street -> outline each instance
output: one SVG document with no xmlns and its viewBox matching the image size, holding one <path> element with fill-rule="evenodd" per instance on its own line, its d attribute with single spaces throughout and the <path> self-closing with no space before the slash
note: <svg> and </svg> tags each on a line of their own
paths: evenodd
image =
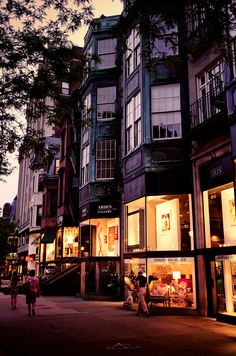
<svg viewBox="0 0 236 356">
<path fill-rule="evenodd" d="M 216 322 L 215 319 L 194 316 L 153 316 L 146 318 L 139 316 L 135 316 L 135 311 L 123 310 L 123 302 L 85 301 L 76 297 L 40 297 L 37 302 L 36 317 L 27 317 L 27 307 L 24 294 L 18 296 L 17 310 L 11 310 L 10 301 L 10 296 L 0 293 L 0 356 L 30 355 L 39 356 L 55 355 L 59 356 L 70 355 L 90 356 L 95 355 L 169 355 L 173 354 L 182 356 L 189 355 L 236 355 L 236 326 Z"/>
</svg>

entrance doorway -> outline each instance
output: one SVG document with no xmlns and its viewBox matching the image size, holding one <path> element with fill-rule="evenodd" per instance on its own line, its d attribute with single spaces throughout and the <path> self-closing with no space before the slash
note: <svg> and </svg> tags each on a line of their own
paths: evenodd
<svg viewBox="0 0 236 356">
<path fill-rule="evenodd" d="M 207 289 L 208 309 L 208 316 L 215 317 L 216 317 L 217 313 L 217 307 L 218 309 L 217 302 L 217 284 L 216 271 L 215 260 L 209 258 L 206 262 L 206 267 L 207 285 Z"/>
</svg>

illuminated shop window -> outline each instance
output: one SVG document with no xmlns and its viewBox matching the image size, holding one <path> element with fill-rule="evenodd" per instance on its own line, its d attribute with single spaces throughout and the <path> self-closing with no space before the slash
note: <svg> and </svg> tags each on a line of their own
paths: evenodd
<svg viewBox="0 0 236 356">
<path fill-rule="evenodd" d="M 145 249 L 145 212 L 145 198 L 141 198 L 126 205 L 125 209 L 126 219 L 126 251 L 131 251 L 135 252 L 140 251 Z"/>
<path fill-rule="evenodd" d="M 45 244 L 46 248 L 46 261 L 51 261 L 55 260 L 55 240 L 53 243 L 49 243 Z"/>
<path fill-rule="evenodd" d="M 127 252 L 131 251 L 136 252 L 143 250 L 154 251 L 164 251 L 177 250 L 188 251 L 192 249 L 194 245 L 193 242 L 192 209 L 191 196 L 187 194 L 180 195 L 150 196 L 128 203 L 125 208 L 126 226 L 126 239 L 125 248 Z M 146 200 L 146 209 L 145 206 L 145 198 Z"/>
<path fill-rule="evenodd" d="M 193 249 L 193 237 L 192 214 L 192 209 L 191 196 L 187 194 L 180 195 L 174 195 L 152 196 L 147 197 L 147 249 L 156 251 L 180 250 L 187 251 Z"/>
<path fill-rule="evenodd" d="M 147 266 L 150 297 L 150 303 L 158 304 L 158 306 L 184 308 L 196 308 L 195 282 L 194 259 L 181 257 L 182 258 L 158 258 L 148 259 Z"/>
<path fill-rule="evenodd" d="M 93 219 L 83 222 L 80 229 L 81 235 L 81 256 L 89 256 L 90 247 L 91 245 L 91 250 L 92 256 L 120 256 L 120 249 L 119 226 L 119 218 L 102 218 L 100 219 Z"/>
<path fill-rule="evenodd" d="M 62 257 L 62 228 L 60 228 L 57 230 L 56 241 L 56 256 L 57 258 Z"/>
<path fill-rule="evenodd" d="M 63 257 L 78 257 L 78 249 L 79 233 L 79 229 L 76 227 L 64 227 L 63 234 Z"/>
<path fill-rule="evenodd" d="M 218 313 L 236 316 L 236 255 L 224 255 L 222 256 L 216 256 L 216 260 L 215 264 L 216 266 L 216 282 L 217 304 L 217 309 Z"/>
<path fill-rule="evenodd" d="M 203 192 L 204 215 L 205 233 L 206 247 L 217 247 L 232 246 L 236 245 L 236 227 L 235 204 L 233 182 L 225 185 L 214 188 Z"/>
<path fill-rule="evenodd" d="M 125 275 L 124 279 L 126 292 L 129 291 L 133 291 L 133 295 L 135 299 L 136 280 L 139 269 L 143 269 L 143 275 L 147 277 L 147 281 L 149 285 L 149 294 L 148 301 L 149 307 L 163 307 L 184 308 L 188 308 L 192 309 L 196 308 L 196 298 L 194 258 L 188 257 L 175 257 L 167 258 L 148 258 L 146 266 L 146 259 L 139 258 L 125 259 Z"/>
</svg>

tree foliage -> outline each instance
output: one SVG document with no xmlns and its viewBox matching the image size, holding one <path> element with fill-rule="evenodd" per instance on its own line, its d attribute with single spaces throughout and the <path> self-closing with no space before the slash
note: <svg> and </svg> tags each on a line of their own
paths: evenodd
<svg viewBox="0 0 236 356">
<path fill-rule="evenodd" d="M 15 228 L 15 224 L 12 222 L 7 221 L 9 220 L 5 220 L 1 218 L 0 219 L 0 264 L 3 264 L 5 261 L 6 256 L 9 251 L 10 253 L 11 246 L 8 242 L 8 237 L 13 233 L 14 233 Z"/>
<path fill-rule="evenodd" d="M 90 0 L 1 0 L 0 4 L 0 177 L 11 173 L 12 168 L 8 161 L 8 155 L 21 147 L 21 154 L 25 154 L 31 147 L 30 143 L 34 143 L 38 141 L 40 134 L 33 131 L 32 126 L 27 128 L 26 124 L 22 119 L 26 114 L 26 108 L 34 101 L 34 110 L 28 111 L 26 119 L 34 121 L 41 115 L 46 115 L 52 122 L 56 115 L 51 106 L 44 103 L 47 96 L 57 100 L 59 98 L 57 82 L 61 77 L 71 82 L 73 78 L 68 66 L 72 53 L 68 35 L 72 32 L 77 31 L 83 25 L 87 25 L 91 20 L 93 15 L 92 6 Z M 76 72 L 81 71 L 85 61 L 81 56 Z"/>
<path fill-rule="evenodd" d="M 181 24 L 181 46 L 178 51 L 188 57 L 196 56 L 214 44 L 222 54 L 228 59 L 232 51 L 229 42 L 235 34 L 236 24 L 236 5 L 234 0 L 179 0 L 177 6 L 176 1 L 170 0 L 163 1 L 151 0 L 123 0 L 124 6 L 124 10 L 123 14 L 120 18 L 119 30 L 121 37 L 127 36 L 127 32 L 136 26 L 141 34 L 146 38 L 146 45 L 143 49 L 142 55 L 148 60 L 150 60 L 152 51 L 155 44 L 155 38 L 165 34 L 166 28 L 171 29 L 176 24 Z M 166 39 L 173 48 L 180 45 L 180 43 L 173 41 L 173 36 L 170 36 Z M 163 53 L 160 53 L 160 57 L 163 58 Z M 125 43 L 125 37 L 123 42 L 123 46 Z"/>
</svg>

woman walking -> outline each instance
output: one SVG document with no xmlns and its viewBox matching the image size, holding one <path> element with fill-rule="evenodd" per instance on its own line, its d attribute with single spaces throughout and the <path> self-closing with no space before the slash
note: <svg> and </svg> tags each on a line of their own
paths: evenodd
<svg viewBox="0 0 236 356">
<path fill-rule="evenodd" d="M 17 299 L 18 291 L 18 285 L 19 279 L 17 275 L 17 271 L 14 271 L 12 275 L 12 277 L 10 283 L 10 290 L 11 302 L 12 310 L 16 310 Z"/>
<path fill-rule="evenodd" d="M 35 275 L 35 270 L 30 270 L 29 275 L 29 276 L 26 283 L 27 287 L 26 298 L 26 303 L 28 306 L 28 316 L 35 315 L 35 310 L 36 298 L 39 297 L 40 292 L 39 289 L 39 281 L 37 277 Z"/>
</svg>

